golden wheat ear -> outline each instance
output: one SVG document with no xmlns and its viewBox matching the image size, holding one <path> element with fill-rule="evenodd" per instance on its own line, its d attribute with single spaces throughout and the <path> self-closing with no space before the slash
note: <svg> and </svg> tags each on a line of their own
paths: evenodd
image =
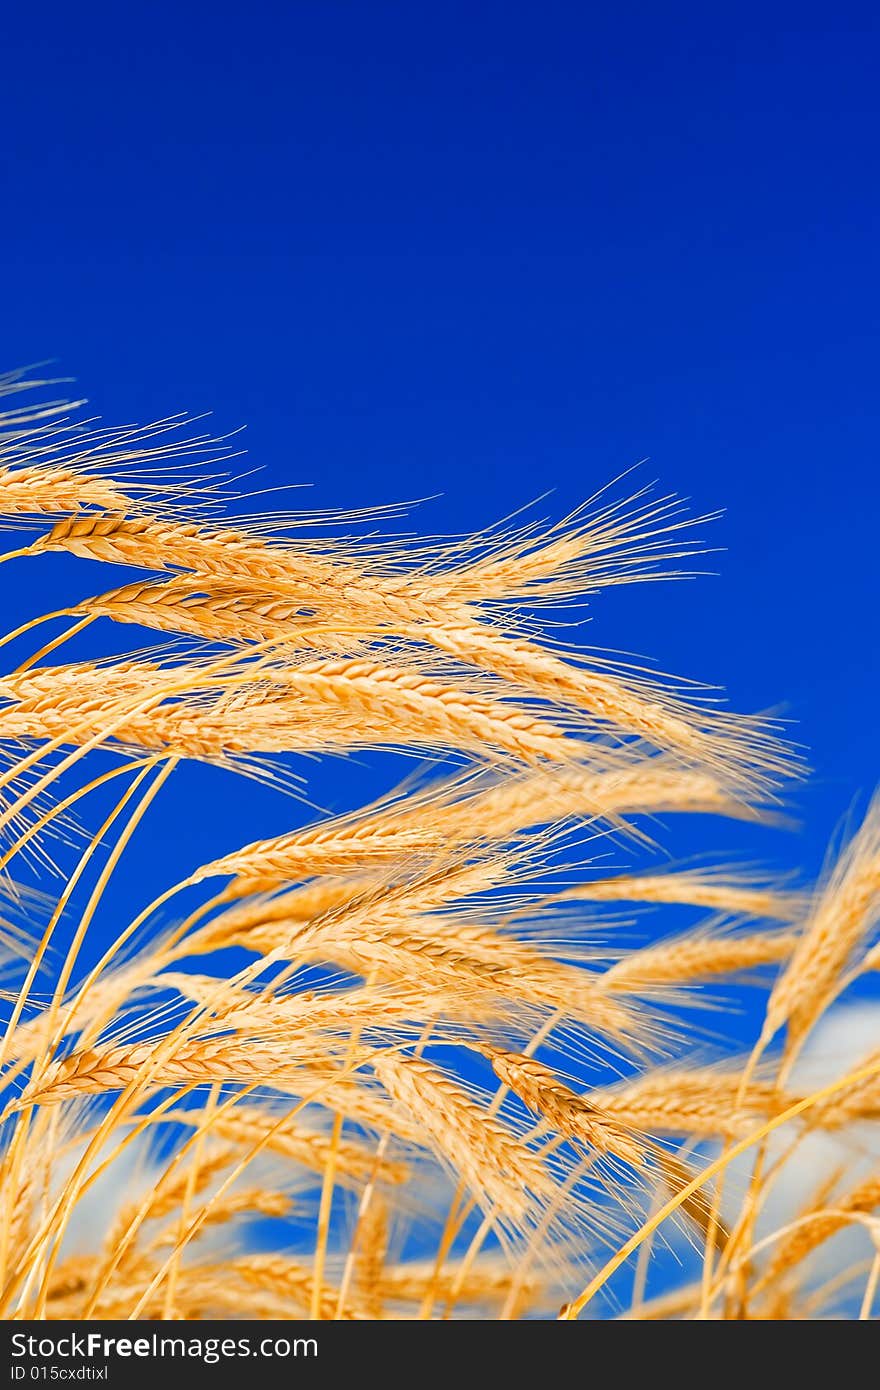
<svg viewBox="0 0 880 1390">
<path fill-rule="evenodd" d="M 783 1081 L 788 1078 L 806 1041 L 818 1020 L 860 973 L 860 964 L 853 965 L 861 946 L 863 961 L 870 953 L 864 949 L 880 918 L 880 795 L 875 795 L 863 822 L 830 871 L 813 904 L 785 970 L 780 974 L 768 999 L 762 1031 L 746 1070 L 746 1077 L 782 1027 L 786 1028 L 785 1058 L 780 1074 Z"/>
</svg>

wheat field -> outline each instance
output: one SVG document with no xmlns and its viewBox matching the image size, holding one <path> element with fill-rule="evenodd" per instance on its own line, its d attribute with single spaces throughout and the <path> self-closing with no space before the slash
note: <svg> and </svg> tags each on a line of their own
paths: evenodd
<svg viewBox="0 0 880 1390">
<path fill-rule="evenodd" d="M 667 860 L 662 829 L 669 816 L 711 816 L 736 850 L 736 822 L 778 819 L 803 765 L 783 733 L 762 717 L 734 715 L 700 687 L 595 654 L 555 621 L 561 609 L 592 604 L 605 588 L 688 571 L 699 542 L 677 501 L 645 491 L 621 503 L 605 492 L 563 523 L 510 525 L 468 537 L 399 539 L 386 518 L 245 512 L 224 459 L 234 450 L 176 419 L 136 430 L 86 422 L 44 382 L 13 372 L 0 379 L 0 505 L 6 536 L 0 580 L 12 590 L 53 552 L 78 557 L 91 596 L 33 619 L 2 638 L 0 804 L 2 881 L 0 1315 L 8 1318 L 619 1319 L 871 1318 L 880 1277 L 880 1039 L 818 1082 L 808 1063 L 825 1029 L 880 964 L 880 804 L 875 803 L 814 888 L 779 875 Z M 289 831 L 219 852 L 147 903 L 125 890 L 124 851 L 191 762 L 261 782 L 289 811 Z M 371 760 L 388 752 L 409 754 L 413 774 L 358 810 L 302 818 L 314 758 Z M 128 907 L 104 947 L 91 949 L 108 885 Z M 742 989 L 762 1002 L 751 1051 L 740 1051 Z M 67 649 L 85 629 L 108 640 L 106 657 L 74 660 Z M 670 908 L 686 915 L 687 929 L 658 930 Z"/>
</svg>

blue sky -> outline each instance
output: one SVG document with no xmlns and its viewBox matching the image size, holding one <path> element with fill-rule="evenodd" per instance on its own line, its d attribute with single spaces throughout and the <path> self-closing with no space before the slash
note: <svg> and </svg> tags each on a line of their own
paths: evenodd
<svg viewBox="0 0 880 1390">
<path fill-rule="evenodd" d="M 727 508 L 712 530 L 714 578 L 603 596 L 588 640 L 653 656 L 662 668 L 723 684 L 739 709 L 784 708 L 810 753 L 815 776 L 793 799 L 805 825 L 800 837 L 755 838 L 737 826 L 700 832 L 695 846 L 816 871 L 835 825 L 880 782 L 880 722 L 877 718 L 878 186 L 878 11 L 869 5 L 409 5 L 324 3 L 20 7 L 3 16 L 3 366 L 52 357 L 111 422 L 212 410 L 218 431 L 247 425 L 246 446 L 266 485 L 313 484 L 294 505 L 352 506 L 440 494 L 414 523 L 433 532 L 480 528 L 552 488 L 540 511 L 557 518 L 633 463 L 704 510 Z M 198 855 L 280 828 L 291 811 L 214 773 L 197 827 L 181 795 L 133 852 L 143 873 L 159 845 L 163 881 Z M 53 561 L 16 570 L 11 616 L 57 606 L 66 585 L 95 586 L 94 572 Z M 334 768 L 314 776 L 328 805 L 351 799 L 361 774 Z"/>
</svg>

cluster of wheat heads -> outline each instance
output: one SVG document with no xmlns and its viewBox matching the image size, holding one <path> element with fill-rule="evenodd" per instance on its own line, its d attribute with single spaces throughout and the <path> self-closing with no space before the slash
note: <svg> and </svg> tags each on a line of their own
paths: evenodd
<svg viewBox="0 0 880 1390">
<path fill-rule="evenodd" d="M 0 1169 L 0 1314 L 9 1317 L 521 1318 L 539 1316 L 820 1317 L 854 1299 L 869 1316 L 879 1269 L 870 1247 L 880 1174 L 870 1163 L 871 1125 L 880 1115 L 880 1052 L 818 1089 L 803 1086 L 797 1060 L 819 1018 L 878 958 L 872 939 L 880 882 L 880 817 L 874 812 L 814 895 L 745 874 L 690 867 L 607 872 L 662 812 L 749 819 L 771 814 L 792 758 L 760 720 L 734 717 L 685 687 L 570 649 L 549 634 L 546 612 L 615 584 L 656 578 L 692 549 L 672 500 L 598 501 L 564 524 L 419 543 L 317 530 L 292 513 L 232 518 L 205 438 L 180 439 L 179 421 L 116 431 L 78 423 L 64 404 L 18 395 L 34 381 L 4 377 L 0 488 L 9 587 L 51 551 L 115 567 L 96 594 L 9 632 L 0 686 L 3 1003 Z M 415 754 L 422 773 L 359 811 L 302 822 L 302 801 L 291 800 L 291 831 L 226 851 L 113 923 L 111 943 L 91 951 L 103 897 L 145 813 L 192 761 L 296 791 L 306 756 L 387 749 Z M 803 1210 L 767 1229 L 772 1192 L 819 1134 L 834 1145 L 835 1162 Z M 750 1058 L 711 1056 L 746 977 L 766 995 L 766 1023 Z M 639 905 L 676 904 L 699 920 L 636 950 L 616 924 Z M 141 645 L 125 655 L 65 662 L 65 646 L 130 623 Z M 43 867 L 39 893 L 27 881 L 35 859 Z"/>
</svg>

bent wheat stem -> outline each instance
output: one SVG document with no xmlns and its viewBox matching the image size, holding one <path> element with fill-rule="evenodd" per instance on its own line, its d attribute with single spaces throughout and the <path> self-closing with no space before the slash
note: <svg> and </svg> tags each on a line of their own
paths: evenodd
<svg viewBox="0 0 880 1390">
<path fill-rule="evenodd" d="M 854 1082 L 880 1075 L 880 1060 L 873 1065 L 851 1073 L 801 1099 L 742 1139 L 704 1169 L 663 1205 L 620 1249 L 605 1265 L 577 1298 L 565 1306 L 559 1315 L 562 1320 L 575 1320 L 613 1274 L 654 1230 L 712 1178 L 723 1171 L 733 1160 L 790 1120 Z"/>
<path fill-rule="evenodd" d="M 14 674 L 19 675 L 29 670 L 46 656 L 52 653 L 90 625 L 93 619 L 90 615 L 74 623 L 60 635 L 49 642 L 16 668 Z"/>
</svg>

